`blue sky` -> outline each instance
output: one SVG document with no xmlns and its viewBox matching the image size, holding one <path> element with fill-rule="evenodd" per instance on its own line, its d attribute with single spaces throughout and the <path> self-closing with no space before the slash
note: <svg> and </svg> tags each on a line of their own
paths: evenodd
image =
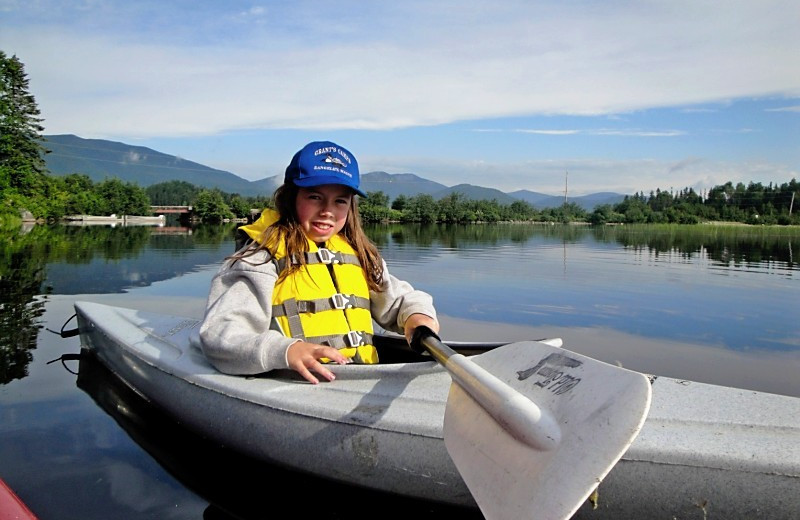
<svg viewBox="0 0 800 520">
<path fill-rule="evenodd" d="M 701 190 L 726 182 L 786 183 L 800 173 L 800 6 L 796 0 L 702 1 L 425 1 L 381 2 L 357 1 L 105 1 L 0 0 L 0 49 L 23 60 L 48 134 L 68 133 L 141 145 L 231 172 L 250 180 L 281 174 L 292 154 L 310 140 L 334 140 L 355 154 L 363 171 L 411 172 L 446 185 L 468 183 L 511 191 L 522 189 L 552 194 L 562 194 L 567 170 L 571 195 L 608 191 L 623 193 L 689 187 Z"/>
</svg>

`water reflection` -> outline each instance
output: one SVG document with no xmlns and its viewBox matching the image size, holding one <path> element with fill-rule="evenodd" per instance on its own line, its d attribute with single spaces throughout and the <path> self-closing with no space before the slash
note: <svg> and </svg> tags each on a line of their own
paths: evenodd
<svg viewBox="0 0 800 520">
<path fill-rule="evenodd" d="M 40 253 L 47 246 L 29 235 L 18 235 L 14 240 L 4 240 L 3 254 L 0 258 L 0 385 L 27 376 L 27 368 L 32 359 L 32 351 L 36 348 L 39 326 L 39 318 L 43 312 L 43 302 L 38 299 L 46 274 L 46 262 Z"/>
<path fill-rule="evenodd" d="M 121 293 L 133 287 L 146 286 L 158 281 L 174 278 L 191 271 L 199 266 L 218 262 L 221 258 L 218 250 L 223 243 L 231 240 L 233 226 L 205 226 L 194 231 L 190 228 L 168 229 L 139 226 L 114 227 L 108 226 L 47 226 L 38 225 L 14 230 L 0 230 L 3 247 L 0 259 L 0 385 L 25 377 L 36 346 L 45 297 L 52 294 Z"/>
<path fill-rule="evenodd" d="M 364 226 L 366 231 L 379 248 L 392 244 L 403 245 L 411 245 L 421 248 L 436 246 L 454 249 L 477 245 L 488 246 L 509 243 L 524 243 L 536 237 L 555 239 L 559 241 L 576 242 L 591 232 L 588 226 L 546 224 L 542 223 L 506 223 L 504 224 L 473 224 L 469 225 L 449 224 L 422 224 L 418 225 L 398 224 L 369 224 Z"/>
<path fill-rule="evenodd" d="M 800 231 L 794 228 L 718 226 L 609 226 L 601 227 L 531 224 L 440 225 L 371 224 L 364 227 L 392 267 L 392 273 L 436 293 L 437 303 L 445 313 L 470 319 L 565 326 L 616 326 L 637 333 L 672 336 L 682 327 L 685 336 L 703 337 L 739 348 L 751 348 L 753 331 L 739 331 L 751 308 L 759 311 L 759 323 L 771 340 L 796 349 L 793 329 L 784 323 L 792 318 L 770 310 L 787 304 L 774 301 L 787 290 L 771 279 L 777 297 L 764 296 L 763 280 L 736 278 L 724 290 L 761 289 L 751 307 L 742 309 L 732 297 L 716 303 L 682 289 L 683 276 L 698 280 L 714 273 L 729 277 L 739 271 L 793 277 L 798 268 L 792 253 L 800 248 Z M 184 276 L 206 266 L 215 265 L 234 250 L 234 224 L 223 226 L 174 227 L 40 226 L 0 231 L 3 245 L 0 272 L 0 385 L 25 376 L 37 343 L 43 299 L 52 294 L 117 294 Z M 698 302 L 711 307 L 699 321 L 685 312 Z M 733 316 L 734 326 L 708 327 L 722 315 Z M 625 280 L 629 294 L 621 298 L 621 285 L 610 287 L 616 277 Z M 670 267 L 666 275 L 652 269 L 652 265 Z M 208 288 L 199 284 L 196 290 L 201 297 Z M 696 270 L 688 275 L 680 272 L 681 267 Z M 620 309 L 629 309 L 629 316 L 619 316 Z"/>
<path fill-rule="evenodd" d="M 712 260 L 715 265 L 727 267 L 756 266 L 772 265 L 785 270 L 797 270 L 794 254 L 800 247 L 800 229 L 785 227 L 685 225 L 665 226 L 632 225 L 624 226 L 591 226 L 547 224 L 512 224 L 462 225 L 443 224 L 437 225 L 371 224 L 365 226 L 365 230 L 381 251 L 387 250 L 399 254 L 398 258 L 403 259 L 402 250 L 412 250 L 416 258 L 435 258 L 437 249 L 466 251 L 476 247 L 480 249 L 537 241 L 543 243 L 573 244 L 590 240 L 598 244 L 619 244 L 630 250 L 646 250 L 657 256 L 666 253 L 678 253 L 686 258 L 703 257 Z"/>
<path fill-rule="evenodd" d="M 592 233 L 597 240 L 608 242 L 614 241 L 628 248 L 647 248 L 657 254 L 676 251 L 690 257 L 697 255 L 705 255 L 719 265 L 726 266 L 755 265 L 767 263 L 779 263 L 789 270 L 798 268 L 792 255 L 800 244 L 800 231 L 790 228 L 723 226 L 698 225 L 700 226 L 609 226 L 592 228 Z"/>
</svg>

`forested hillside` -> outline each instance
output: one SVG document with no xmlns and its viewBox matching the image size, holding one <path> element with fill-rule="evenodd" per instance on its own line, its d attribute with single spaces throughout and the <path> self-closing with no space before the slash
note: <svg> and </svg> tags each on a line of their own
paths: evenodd
<svg viewBox="0 0 800 520">
<path fill-rule="evenodd" d="M 62 176 L 74 173 L 85 174 L 94 181 L 102 181 L 109 178 L 117 178 L 125 182 L 135 183 L 142 187 L 169 181 L 182 181 L 208 188 L 217 188 L 223 191 L 253 196 L 271 194 L 277 186 L 271 181 L 248 181 L 230 172 L 216 169 L 191 161 L 143 147 L 130 145 L 118 142 L 96 139 L 86 139 L 73 135 L 45 135 L 41 145 L 50 152 L 44 156 L 48 169 L 52 175 Z"/>
</svg>

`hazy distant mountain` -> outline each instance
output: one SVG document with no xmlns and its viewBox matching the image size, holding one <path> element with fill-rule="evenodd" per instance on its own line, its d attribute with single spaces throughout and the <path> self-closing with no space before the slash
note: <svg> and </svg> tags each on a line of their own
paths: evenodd
<svg viewBox="0 0 800 520">
<path fill-rule="evenodd" d="M 365 192 L 374 192 L 381 191 L 388 196 L 390 200 L 395 199 L 398 195 L 413 196 L 420 194 L 427 194 L 432 195 L 443 190 L 447 189 L 447 186 L 436 182 L 424 179 L 411 173 L 391 174 L 381 171 L 376 171 L 363 174 L 361 177 L 361 189 Z"/>
<path fill-rule="evenodd" d="M 145 187 L 167 181 L 180 180 L 202 187 L 217 188 L 225 192 L 253 196 L 271 195 L 283 180 L 283 173 L 255 181 L 249 181 L 227 171 L 220 170 L 144 147 L 97 139 L 86 139 L 73 135 L 47 135 L 43 144 L 50 152 L 44 158 L 51 174 L 63 176 L 72 173 L 82 173 L 97 181 L 115 177 Z M 399 195 L 411 197 L 421 194 L 428 194 L 438 199 L 457 191 L 470 200 L 496 200 L 502 204 L 509 204 L 517 200 L 527 201 L 538 209 L 560 206 L 564 201 L 563 196 L 555 196 L 524 190 L 506 193 L 496 189 L 464 184 L 450 187 L 409 173 L 392 174 L 380 171 L 361 174 L 361 187 L 366 192 L 382 191 L 391 201 Z M 623 200 L 624 195 L 613 193 L 598 193 L 579 197 L 569 197 L 568 201 L 573 202 L 590 211 L 598 204 L 614 204 Z"/>
<path fill-rule="evenodd" d="M 264 193 L 270 195 L 283 183 L 284 178 L 283 174 L 274 176 L 251 182 L 252 188 L 260 193 Z"/>
<path fill-rule="evenodd" d="M 592 211 L 596 206 L 604 204 L 616 204 L 623 201 L 625 195 L 608 192 L 603 192 L 582 196 L 569 196 L 567 199 L 568 202 L 574 203 L 588 211 Z M 564 195 L 555 196 L 524 190 L 520 190 L 507 194 L 511 196 L 528 202 L 538 209 L 553 208 L 561 206 L 564 202 Z"/>
<path fill-rule="evenodd" d="M 516 198 L 497 189 L 481 187 L 468 184 L 460 184 L 434 193 L 434 198 L 439 199 L 451 194 L 452 193 L 459 193 L 469 200 L 494 200 L 503 205 L 507 205 L 515 202 Z"/>
<path fill-rule="evenodd" d="M 554 196 L 527 190 L 520 190 L 508 193 L 510 196 L 527 202 L 538 208 L 549 207 L 556 207 L 561 205 L 564 201 L 563 196 Z"/>
<path fill-rule="evenodd" d="M 250 196 L 271 194 L 274 188 L 269 179 L 254 182 L 248 181 L 229 172 L 208 167 L 201 164 L 163 153 L 144 147 L 97 139 L 84 139 L 74 135 L 47 135 L 43 144 L 46 149 L 51 151 L 45 157 L 47 167 L 51 174 L 61 176 L 73 173 L 87 174 L 94 182 L 115 177 L 123 181 L 135 183 L 143 187 L 173 180 L 185 181 L 195 185 L 212 188 L 216 187 L 225 192 L 242 194 Z"/>
</svg>

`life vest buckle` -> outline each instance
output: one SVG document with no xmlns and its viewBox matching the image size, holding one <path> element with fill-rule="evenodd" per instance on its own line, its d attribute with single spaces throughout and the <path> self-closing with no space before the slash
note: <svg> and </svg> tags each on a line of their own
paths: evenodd
<svg viewBox="0 0 800 520">
<path fill-rule="evenodd" d="M 317 252 L 317 256 L 320 262 L 324 264 L 335 264 L 340 263 L 339 258 L 336 253 L 331 252 L 328 248 L 319 248 Z"/>
<path fill-rule="evenodd" d="M 353 303 L 349 296 L 341 293 L 337 293 L 331 296 L 331 301 L 334 309 L 341 310 L 348 308 L 353 307 Z"/>
<path fill-rule="evenodd" d="M 346 334 L 347 342 L 350 347 L 356 347 L 364 345 L 364 336 L 361 332 L 357 331 L 350 331 Z"/>
</svg>

